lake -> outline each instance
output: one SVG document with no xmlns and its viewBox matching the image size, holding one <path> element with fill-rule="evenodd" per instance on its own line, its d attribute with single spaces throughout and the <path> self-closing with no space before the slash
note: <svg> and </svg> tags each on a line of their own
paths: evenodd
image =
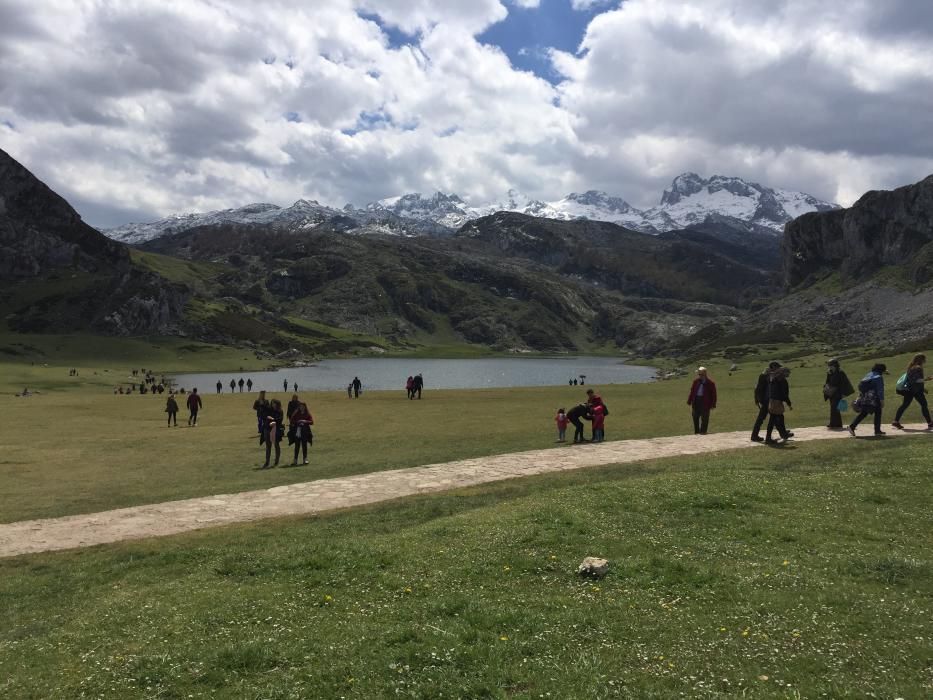
<svg viewBox="0 0 933 700">
<path fill-rule="evenodd" d="M 312 366 L 265 371 L 236 373 L 202 373 L 174 375 L 176 386 L 189 389 L 196 387 L 203 393 L 214 393 L 218 379 L 223 383 L 224 392 L 228 392 L 231 379 L 253 379 L 253 390 L 282 391 L 283 381 L 288 383 L 289 391 L 297 381 L 300 390 L 344 390 L 356 375 L 361 379 L 364 390 L 404 390 L 407 377 L 419 373 L 423 376 L 426 391 L 436 388 L 451 389 L 568 385 L 568 380 L 585 375 L 585 385 L 600 385 L 650 382 L 657 371 L 650 367 L 627 365 L 614 358 L 588 357 L 562 357 L 556 358 L 417 359 L 371 358 L 323 360 Z"/>
</svg>

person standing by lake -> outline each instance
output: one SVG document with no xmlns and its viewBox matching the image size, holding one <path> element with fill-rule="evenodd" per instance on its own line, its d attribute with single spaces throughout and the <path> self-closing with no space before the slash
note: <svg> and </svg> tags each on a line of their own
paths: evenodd
<svg viewBox="0 0 933 700">
<path fill-rule="evenodd" d="M 251 378 L 247 378 L 247 392 L 251 392 L 253 384 Z"/>
<path fill-rule="evenodd" d="M 220 380 L 218 380 L 216 384 L 216 392 L 219 396 L 222 392 L 222 384 Z"/>
<path fill-rule="evenodd" d="M 406 386 L 407 398 L 412 399 L 413 397 L 414 380 L 412 376 L 409 376 L 406 382 Z M 349 399 L 350 388 L 348 386 L 348 397 Z"/>
<path fill-rule="evenodd" d="M 779 366 L 769 372 L 768 397 L 768 408 L 769 418 L 765 443 L 771 445 L 778 443 L 772 437 L 774 428 L 776 428 L 782 440 L 787 440 L 795 435 L 787 430 L 785 420 L 785 404 L 788 409 L 792 410 L 792 405 L 789 393 L 789 384 L 787 379 L 790 374 L 790 369 Z"/>
<path fill-rule="evenodd" d="M 601 407 L 602 424 L 600 428 L 603 432 L 602 437 L 605 438 L 604 427 L 604 418 L 609 415 L 608 408 L 605 403 L 600 394 L 591 388 L 586 390 L 587 398 L 586 404 L 589 410 L 588 415 L 589 419 L 593 422 L 591 426 L 592 434 L 592 440 L 596 442 L 596 432 L 597 428 L 594 410 L 597 406 Z"/>
<path fill-rule="evenodd" d="M 242 377 L 238 380 L 238 385 L 240 393 L 242 393 L 244 388 L 245 383 Z"/>
<path fill-rule="evenodd" d="M 275 452 L 275 458 L 273 466 L 278 466 L 281 451 L 280 443 L 284 434 L 284 416 L 280 400 L 274 399 L 269 402 L 269 408 L 266 415 L 264 430 L 260 439 L 260 444 L 265 443 L 265 462 L 261 469 L 270 468 L 270 462 L 271 452 L 274 446 Z"/>
<path fill-rule="evenodd" d="M 186 403 L 189 410 L 188 426 L 197 426 L 198 414 L 203 405 L 200 395 L 197 392 L 197 388 L 193 388 L 191 393 L 187 398 Z"/>
<path fill-rule="evenodd" d="M 230 383 L 230 387 L 231 393 L 235 393 L 236 385 L 235 379 L 231 379 Z"/>
<path fill-rule="evenodd" d="M 709 378 L 707 369 L 701 366 L 696 371 L 697 377 L 693 382 L 686 403 L 692 407 L 692 415 L 695 434 L 707 435 L 709 423 L 710 411 L 716 408 L 717 402 L 716 384 Z"/>
<path fill-rule="evenodd" d="M 420 401 L 424 383 L 422 375 L 420 373 L 415 375 L 413 379 L 413 385 L 412 394 L 411 398 L 413 399 L 415 394 L 417 394 L 417 397 Z"/>
<path fill-rule="evenodd" d="M 853 406 L 860 412 L 848 427 L 849 432 L 854 438 L 856 434 L 856 429 L 863 419 L 870 414 L 874 414 L 874 435 L 879 436 L 886 435 L 881 429 L 882 413 L 884 402 L 884 383 L 883 376 L 886 372 L 886 365 L 882 363 L 876 363 L 858 384 L 859 396 Z"/>
<path fill-rule="evenodd" d="M 920 406 L 922 415 L 926 421 L 928 429 L 933 429 L 933 423 L 927 401 L 924 383 L 933 380 L 933 376 L 925 376 L 924 367 L 926 360 L 925 354 L 917 354 L 910 362 L 903 378 L 903 388 L 898 389 L 898 393 L 902 396 L 902 404 L 898 409 L 892 426 L 898 429 L 904 429 L 900 421 L 905 411 L 915 399 Z"/>
<path fill-rule="evenodd" d="M 855 392 L 847 375 L 841 368 L 838 359 L 831 359 L 828 363 L 828 369 L 823 389 L 824 400 L 829 401 L 830 411 L 830 417 L 827 429 L 843 429 L 842 417 L 839 408 L 839 403 L 846 397 Z"/>
<path fill-rule="evenodd" d="M 308 464 L 308 447 L 313 443 L 312 426 L 314 422 L 306 403 L 300 402 L 289 418 L 290 424 L 290 432 L 292 433 L 294 444 L 294 457 L 292 465 L 296 467 L 298 463 L 299 451 L 302 453 L 304 466 Z"/>
<path fill-rule="evenodd" d="M 172 393 L 167 398 L 165 411 L 168 415 L 168 422 L 167 427 L 172 425 L 174 422 L 174 426 L 177 427 L 177 419 L 178 405 Z"/>
<path fill-rule="evenodd" d="M 354 398 L 358 398 L 360 394 L 362 386 L 362 383 L 358 376 L 355 376 L 352 383 Z"/>
</svg>

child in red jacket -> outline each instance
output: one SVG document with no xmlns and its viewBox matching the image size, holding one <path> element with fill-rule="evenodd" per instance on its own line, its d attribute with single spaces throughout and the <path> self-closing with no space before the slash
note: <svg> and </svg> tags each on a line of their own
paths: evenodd
<svg viewBox="0 0 933 700">
<path fill-rule="evenodd" d="M 565 435 L 567 426 L 569 422 L 564 408 L 559 408 L 555 420 L 558 432 L 558 438 L 557 442 L 561 443 L 565 442 Z"/>
<path fill-rule="evenodd" d="M 599 403 L 591 407 L 592 420 L 593 442 L 602 442 L 604 439 L 604 432 L 605 410 L 603 404 Z"/>
</svg>

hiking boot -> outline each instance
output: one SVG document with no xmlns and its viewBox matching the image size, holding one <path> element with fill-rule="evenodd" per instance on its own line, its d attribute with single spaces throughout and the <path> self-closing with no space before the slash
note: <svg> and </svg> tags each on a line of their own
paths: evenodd
<svg viewBox="0 0 933 700">
<path fill-rule="evenodd" d="M 899 430 L 903 430 L 904 426 L 899 422 L 895 421 L 891 423 L 892 427 Z"/>
<path fill-rule="evenodd" d="M 856 433 L 855 428 L 851 425 L 850 425 L 846 427 L 851 436 L 855 437 Z"/>
<path fill-rule="evenodd" d="M 754 442 L 764 442 L 765 440 L 759 436 L 758 435 L 755 435 L 751 436 L 750 440 Z"/>
<path fill-rule="evenodd" d="M 794 433 L 792 431 L 788 431 L 784 437 L 785 441 L 786 440 L 794 437 Z"/>
</svg>

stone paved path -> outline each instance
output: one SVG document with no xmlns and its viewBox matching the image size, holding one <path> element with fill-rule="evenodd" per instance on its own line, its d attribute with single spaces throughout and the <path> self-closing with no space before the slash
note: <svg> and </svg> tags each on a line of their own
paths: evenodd
<svg viewBox="0 0 933 700">
<path fill-rule="evenodd" d="M 748 432 L 695 435 L 618 441 L 569 447 L 565 449 L 546 449 L 463 460 L 446 463 L 280 486 L 264 490 L 219 495 L 125 508 L 97 513 L 0 524 L 0 557 L 55 550 L 70 549 L 145 537 L 170 535 L 203 528 L 280 516 L 310 514 L 379 502 L 417 494 L 431 493 L 513 478 L 611 464 L 624 464 L 652 459 L 760 447 L 748 440 Z M 829 431 L 821 427 L 796 429 L 794 441 L 853 439 L 844 431 Z M 933 436 L 924 426 L 909 426 L 904 432 L 889 430 L 888 437 Z"/>
</svg>

